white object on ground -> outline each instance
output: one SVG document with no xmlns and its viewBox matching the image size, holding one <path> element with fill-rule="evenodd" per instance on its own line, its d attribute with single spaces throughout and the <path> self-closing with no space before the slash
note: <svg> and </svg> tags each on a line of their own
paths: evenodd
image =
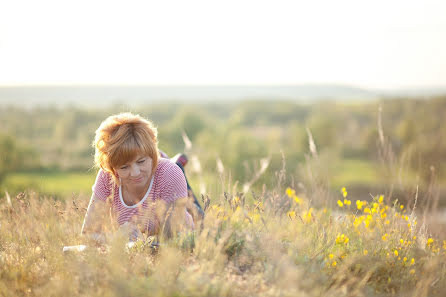
<svg viewBox="0 0 446 297">
<path fill-rule="evenodd" d="M 84 251 L 87 247 L 86 245 L 77 245 L 73 246 L 64 246 L 63 248 L 63 252 L 67 252 L 71 251 L 80 252 Z"/>
</svg>

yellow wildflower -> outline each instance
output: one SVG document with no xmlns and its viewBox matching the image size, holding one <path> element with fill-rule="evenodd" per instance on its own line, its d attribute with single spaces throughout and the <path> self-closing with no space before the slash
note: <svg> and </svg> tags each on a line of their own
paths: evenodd
<svg viewBox="0 0 446 297">
<path fill-rule="evenodd" d="M 385 241 L 387 240 L 388 234 L 386 233 L 382 236 L 382 240 Z"/>
<path fill-rule="evenodd" d="M 364 250 L 363 254 L 366 255 L 368 254 L 368 251 L 366 250 Z"/>
<path fill-rule="evenodd" d="M 312 216 L 313 208 L 311 208 L 306 212 L 304 213 L 303 218 L 306 222 L 310 222 L 312 220 Z"/>
<path fill-rule="evenodd" d="M 289 198 L 293 198 L 295 194 L 295 190 L 290 188 L 289 186 L 286 190 L 286 193 Z"/>
<path fill-rule="evenodd" d="M 394 252 L 395 257 L 396 256 L 398 256 L 398 251 L 396 249 Z"/>
<path fill-rule="evenodd" d="M 289 211 L 287 214 L 290 219 L 294 219 L 296 216 L 296 214 L 294 210 L 293 211 Z"/>
<path fill-rule="evenodd" d="M 347 199 L 344 199 L 344 204 L 349 206 L 350 204 L 351 206 L 351 201 Z"/>
<path fill-rule="evenodd" d="M 411 266 L 412 265 L 415 263 L 415 259 L 413 257 L 410 262 Z"/>
<path fill-rule="evenodd" d="M 430 246 L 434 241 L 434 239 L 430 238 L 427 240 L 427 245 Z"/>
<path fill-rule="evenodd" d="M 364 209 L 364 213 L 370 213 L 370 207 L 369 209 L 368 207 Z"/>
<path fill-rule="evenodd" d="M 333 254 L 329 254 L 329 258 L 332 259 L 333 259 L 334 255 Z"/>
<path fill-rule="evenodd" d="M 400 207 L 401 211 L 404 207 L 404 205 L 401 205 Z"/>
<path fill-rule="evenodd" d="M 333 267 L 336 267 L 337 263 L 336 261 L 333 261 L 332 264 Z"/>
<path fill-rule="evenodd" d="M 341 190 L 342 194 L 344 198 L 347 197 L 348 194 L 345 187 L 344 186 Z"/>
<path fill-rule="evenodd" d="M 403 260 L 403 262 L 406 262 L 407 261 L 407 257 L 404 257 Z"/>
<path fill-rule="evenodd" d="M 363 203 L 362 201 L 358 200 L 356 200 L 357 209 L 360 210 L 362 209 Z"/>
<path fill-rule="evenodd" d="M 335 242 L 337 243 L 335 244 L 340 244 L 342 243 L 347 244 L 349 242 L 349 238 L 344 234 L 338 234 Z"/>
<path fill-rule="evenodd" d="M 378 201 L 379 203 L 383 203 L 383 195 L 380 195 Z"/>
<path fill-rule="evenodd" d="M 343 202 L 340 200 L 338 200 L 337 203 L 339 207 L 343 207 Z"/>
</svg>

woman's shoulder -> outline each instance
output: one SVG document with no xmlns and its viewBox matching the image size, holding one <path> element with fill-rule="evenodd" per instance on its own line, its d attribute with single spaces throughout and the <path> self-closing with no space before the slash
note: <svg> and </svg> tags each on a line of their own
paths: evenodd
<svg viewBox="0 0 446 297">
<path fill-rule="evenodd" d="M 99 198 L 101 199 L 105 199 L 111 194 L 112 190 L 114 184 L 112 178 L 111 173 L 105 171 L 101 169 L 100 168 L 97 175 L 96 180 L 92 188 L 93 193 Z"/>
<path fill-rule="evenodd" d="M 163 200 L 172 202 L 179 197 L 187 197 L 187 186 L 184 174 L 183 173 L 179 166 L 169 159 L 160 158 L 158 163 L 157 168 L 155 175 L 155 187 L 159 193 L 158 193 Z"/>
<path fill-rule="evenodd" d="M 159 158 L 157 167 L 156 174 L 161 175 L 165 174 L 165 173 L 173 171 L 177 171 L 177 169 L 181 171 L 181 169 L 174 163 L 169 159 L 167 158 L 161 158 L 163 157 Z"/>
<path fill-rule="evenodd" d="M 179 178 L 184 178 L 184 175 L 182 171 L 179 166 L 169 159 L 164 158 L 160 158 L 158 162 L 157 169 L 155 175 L 155 179 L 159 181 L 168 180 L 175 180 Z"/>
</svg>

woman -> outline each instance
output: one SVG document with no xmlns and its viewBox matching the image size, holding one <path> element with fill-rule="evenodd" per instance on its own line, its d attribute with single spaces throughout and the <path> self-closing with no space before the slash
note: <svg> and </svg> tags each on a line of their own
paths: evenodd
<svg viewBox="0 0 446 297">
<path fill-rule="evenodd" d="M 82 229 L 82 234 L 91 234 L 97 238 L 97 234 L 103 234 L 107 217 L 111 217 L 114 225 L 118 224 L 120 228 L 128 232 L 130 240 L 134 240 L 143 233 L 150 235 L 156 235 L 167 225 L 171 226 L 175 220 L 178 229 L 186 229 L 190 230 L 194 228 L 193 218 L 186 208 L 188 194 L 187 183 L 181 168 L 166 158 L 161 157 L 157 145 L 157 130 L 151 122 L 137 115 L 129 113 L 122 113 L 107 118 L 97 129 L 94 142 L 95 150 L 95 165 L 100 168 L 94 186 L 92 187 L 93 193 L 87 210 Z M 170 220 L 165 220 L 167 215 Z"/>
</svg>

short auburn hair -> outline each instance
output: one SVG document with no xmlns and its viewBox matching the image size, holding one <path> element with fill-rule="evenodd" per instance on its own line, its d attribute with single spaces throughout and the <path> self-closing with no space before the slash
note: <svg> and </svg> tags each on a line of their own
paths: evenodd
<svg viewBox="0 0 446 297">
<path fill-rule="evenodd" d="M 152 175 L 155 171 L 158 163 L 159 153 L 157 135 L 157 129 L 152 122 L 138 115 L 137 115 L 128 112 L 110 116 L 102 122 L 96 131 L 93 145 L 95 148 L 95 156 L 94 161 L 96 166 L 107 172 L 111 173 L 116 184 L 119 184 L 119 179 L 114 170 L 127 163 L 135 159 L 139 155 L 149 156 L 152 160 Z"/>
</svg>

